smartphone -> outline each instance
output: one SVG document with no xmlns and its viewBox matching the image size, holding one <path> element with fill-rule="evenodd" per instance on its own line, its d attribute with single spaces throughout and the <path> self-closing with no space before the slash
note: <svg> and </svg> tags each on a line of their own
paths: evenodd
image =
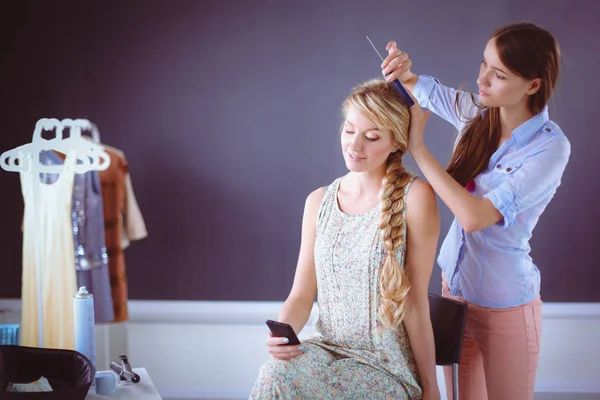
<svg viewBox="0 0 600 400">
<path fill-rule="evenodd" d="M 293 329 L 289 324 L 271 320 L 267 320 L 266 323 L 272 333 L 274 337 L 285 337 L 289 339 L 288 345 L 296 345 L 301 344 L 298 338 Z"/>
</svg>

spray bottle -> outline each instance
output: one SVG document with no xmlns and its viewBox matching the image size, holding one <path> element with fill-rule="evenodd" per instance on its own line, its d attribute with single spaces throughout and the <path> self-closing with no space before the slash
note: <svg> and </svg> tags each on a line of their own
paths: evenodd
<svg viewBox="0 0 600 400">
<path fill-rule="evenodd" d="M 93 295 L 88 292 L 85 286 L 81 286 L 73 298 L 74 322 L 74 334 L 75 350 L 89 358 L 93 365 L 95 370 L 97 370 L 96 365 L 95 332 L 94 300 Z"/>
</svg>

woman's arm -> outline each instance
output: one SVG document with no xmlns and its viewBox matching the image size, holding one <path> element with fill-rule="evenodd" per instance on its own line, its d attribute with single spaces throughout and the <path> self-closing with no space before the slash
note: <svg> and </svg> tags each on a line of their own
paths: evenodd
<svg viewBox="0 0 600 400">
<path fill-rule="evenodd" d="M 406 214 L 407 226 L 407 245 L 406 272 L 411 283 L 411 287 L 407 295 L 404 322 L 418 369 L 423 389 L 428 398 L 439 398 L 439 389 L 437 385 L 434 336 L 431 322 L 428 295 L 428 288 L 432 272 L 440 230 L 440 218 L 434 193 L 430 185 L 422 181 L 417 180 L 411 185 L 407 198 L 407 210 Z"/>
<path fill-rule="evenodd" d="M 317 294 L 317 288 L 314 258 L 314 246 L 316 234 L 316 229 L 317 215 L 320 203 L 324 195 L 324 188 L 320 188 L 312 192 L 306 199 L 302 227 L 302 233 L 300 251 L 293 285 L 289 295 L 282 308 L 279 315 L 279 321 L 290 324 L 294 329 L 297 334 L 301 331 L 308 320 Z"/>
<path fill-rule="evenodd" d="M 479 198 L 471 194 L 450 176 L 428 150 L 424 144 L 423 135 L 427 120 L 431 112 L 424 112 L 416 99 L 415 104 L 410 108 L 411 116 L 409 135 L 408 149 L 427 180 L 442 200 L 450 209 L 466 232 L 471 233 L 492 225 L 502 220 L 503 216 L 488 198 Z"/>
<path fill-rule="evenodd" d="M 425 177 L 442 200 L 456 217 L 458 221 L 466 233 L 471 233 L 488 227 L 502 220 L 503 216 L 489 199 L 485 198 L 480 198 L 470 193 L 455 180 L 439 163 L 424 145 L 416 147 L 411 147 L 410 152 Z"/>
<path fill-rule="evenodd" d="M 452 178 L 428 150 L 423 141 L 423 132 L 430 112 L 424 113 L 419 104 L 416 102 L 411 108 L 411 120 L 408 149 L 427 180 L 444 203 L 450 208 L 465 232 L 472 233 L 503 221 L 504 228 L 516 223 L 517 215 L 557 189 L 570 156 L 570 143 L 561 132 L 548 132 L 548 138 L 541 147 L 535 149 L 535 153 L 528 157 L 518 169 L 498 186 L 480 198 L 470 193 Z"/>
</svg>

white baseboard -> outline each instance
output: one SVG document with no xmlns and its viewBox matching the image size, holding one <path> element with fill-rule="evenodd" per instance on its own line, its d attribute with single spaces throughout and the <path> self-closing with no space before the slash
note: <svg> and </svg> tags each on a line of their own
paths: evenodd
<svg viewBox="0 0 600 400">
<path fill-rule="evenodd" d="M 98 365 L 108 366 L 109 360 L 117 360 L 119 354 L 127 354 L 134 367 L 145 367 L 164 399 L 191 399 L 236 400 L 247 398 L 254 382 L 260 365 L 270 358 L 264 347 L 267 331 L 264 321 L 269 318 L 276 319 L 282 302 L 218 302 L 196 301 L 129 301 L 130 320 L 127 324 L 98 325 L 97 334 Z M 600 303 L 544 303 L 542 343 L 536 386 L 537 392 L 574 393 L 600 393 Z M 20 319 L 20 300 L 0 300 L 0 323 L 18 323 Z M 311 332 L 311 318 L 301 337 Z M 438 368 L 438 381 L 443 392 L 444 383 Z"/>
</svg>

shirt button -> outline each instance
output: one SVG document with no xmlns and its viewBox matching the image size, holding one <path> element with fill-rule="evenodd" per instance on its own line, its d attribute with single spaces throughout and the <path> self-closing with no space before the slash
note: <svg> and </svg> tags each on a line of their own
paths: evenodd
<svg viewBox="0 0 600 400">
<path fill-rule="evenodd" d="M 545 130 L 546 132 L 550 132 L 552 130 L 548 127 L 546 127 Z"/>
<path fill-rule="evenodd" d="M 506 169 L 507 172 L 511 172 L 512 171 L 512 167 L 511 169 L 510 167 Z"/>
<path fill-rule="evenodd" d="M 498 168 L 502 168 L 502 165 L 501 164 L 497 164 L 496 167 L 496 168 L 500 169 Z"/>
</svg>

